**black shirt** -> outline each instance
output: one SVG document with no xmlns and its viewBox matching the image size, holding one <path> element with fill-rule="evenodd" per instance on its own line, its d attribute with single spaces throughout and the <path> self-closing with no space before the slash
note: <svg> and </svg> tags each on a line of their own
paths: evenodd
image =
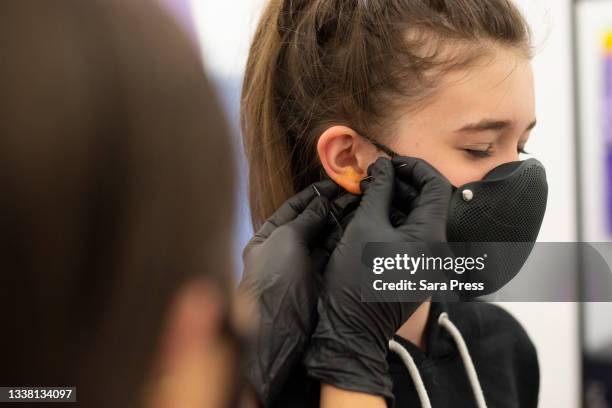
<svg viewBox="0 0 612 408">
<path fill-rule="evenodd" d="M 447 312 L 450 321 L 457 327 L 466 343 L 478 376 L 488 408 L 529 408 L 537 406 L 539 387 L 539 367 L 535 348 L 522 326 L 506 311 L 496 305 L 480 302 L 459 302 L 441 303 L 433 302 L 426 327 L 427 348 L 425 352 L 410 342 L 398 336 L 394 337 L 411 355 L 417 366 L 433 408 L 476 408 L 476 401 L 464 365 L 455 342 L 446 329 L 437 324 L 441 312 Z M 310 408 L 319 407 L 320 383 L 307 377 L 304 366 L 296 367 L 292 377 L 271 406 L 276 407 Z M 412 379 L 402 360 L 390 351 L 387 358 L 394 385 L 395 408 L 421 408 L 421 404 Z"/>
<path fill-rule="evenodd" d="M 427 348 L 425 352 L 413 344 L 398 336 L 393 338 L 409 352 L 418 368 L 433 408 L 454 407 L 477 407 L 474 393 L 467 376 L 465 364 L 460 356 L 456 343 L 446 329 L 438 324 L 438 317 L 444 311 L 461 333 L 465 341 L 475 367 L 488 408 L 536 407 L 538 402 L 539 382 L 539 368 L 536 351 L 533 344 L 522 327 L 508 312 L 493 304 L 478 302 L 453 302 L 451 303 L 432 303 L 426 329 Z M 421 407 L 414 383 L 402 360 L 391 351 L 388 356 L 389 368 L 394 384 L 395 406 L 399 408 L 408 407 Z"/>
</svg>

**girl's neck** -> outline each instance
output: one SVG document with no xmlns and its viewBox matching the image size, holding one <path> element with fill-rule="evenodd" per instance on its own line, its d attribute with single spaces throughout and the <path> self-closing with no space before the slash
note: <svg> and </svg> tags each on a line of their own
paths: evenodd
<svg viewBox="0 0 612 408">
<path fill-rule="evenodd" d="M 431 303 L 428 301 L 421 304 L 412 315 L 400 328 L 396 333 L 398 335 L 414 344 L 424 351 L 426 351 L 426 344 L 425 331 L 429 315 Z"/>
</svg>

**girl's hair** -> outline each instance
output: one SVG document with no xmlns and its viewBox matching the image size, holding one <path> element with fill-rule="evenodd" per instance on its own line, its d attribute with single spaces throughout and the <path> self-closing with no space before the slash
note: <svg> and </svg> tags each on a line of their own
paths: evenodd
<svg viewBox="0 0 612 408">
<path fill-rule="evenodd" d="M 0 212 L 0 319 L 2 326 L 0 340 L 0 383 L 18 386 L 77 386 L 80 405 L 89 407 L 140 406 L 144 382 L 152 376 L 167 313 L 179 290 L 200 278 L 215 283 L 229 296 L 233 189 L 233 162 L 228 131 L 211 85 L 207 82 L 197 49 L 155 2 L 132 0 L 67 0 L 56 2 L 21 0 L 0 3 L 0 48 L 5 57 L 0 67 L 0 183 L 1 187 Z"/>
<path fill-rule="evenodd" d="M 511 0 L 270 0 L 260 21 L 250 50 L 242 93 L 241 120 L 245 148 L 249 164 L 249 189 L 252 223 L 256 228 L 291 195 L 322 177 L 322 170 L 316 149 L 317 138 L 328 125 L 345 124 L 363 135 L 374 135 L 389 126 L 390 116 L 398 105 L 416 108 L 431 98 L 442 73 L 468 67 L 477 59 L 489 54 L 493 45 L 516 49 L 528 59 L 531 55 L 531 34 L 527 23 Z"/>
</svg>

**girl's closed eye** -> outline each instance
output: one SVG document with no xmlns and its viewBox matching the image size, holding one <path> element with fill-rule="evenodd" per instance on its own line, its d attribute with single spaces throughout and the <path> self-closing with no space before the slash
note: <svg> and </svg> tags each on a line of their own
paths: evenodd
<svg viewBox="0 0 612 408">
<path fill-rule="evenodd" d="M 480 145 L 472 145 L 464 147 L 463 150 L 469 155 L 475 158 L 483 158 L 490 157 L 494 152 L 492 144 L 484 144 Z"/>
<path fill-rule="evenodd" d="M 494 152 L 492 145 L 485 145 L 481 146 L 479 145 L 477 146 L 468 146 L 462 149 L 471 156 L 475 158 L 486 158 L 492 156 Z M 525 146 L 517 146 L 517 154 L 530 154 L 525 150 Z"/>
</svg>

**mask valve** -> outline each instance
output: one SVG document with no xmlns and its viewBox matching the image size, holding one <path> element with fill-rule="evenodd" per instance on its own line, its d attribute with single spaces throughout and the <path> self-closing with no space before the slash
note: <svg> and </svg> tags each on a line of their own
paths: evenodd
<svg viewBox="0 0 612 408">
<path fill-rule="evenodd" d="M 468 202 L 472 200 L 474 196 L 474 195 L 473 191 L 469 189 L 466 189 L 462 191 L 462 197 L 464 201 Z"/>
</svg>

